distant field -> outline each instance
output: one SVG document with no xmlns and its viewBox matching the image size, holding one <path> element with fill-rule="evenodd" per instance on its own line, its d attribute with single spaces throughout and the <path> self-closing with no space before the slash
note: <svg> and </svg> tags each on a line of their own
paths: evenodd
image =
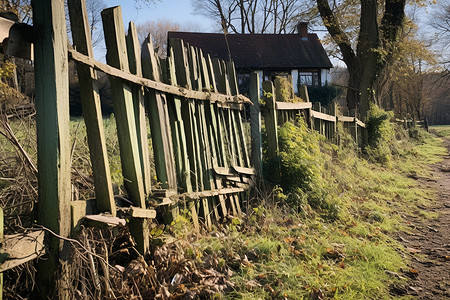
<svg viewBox="0 0 450 300">
<path fill-rule="evenodd" d="M 430 126 L 430 130 L 435 131 L 438 136 L 443 137 L 450 137 L 450 125 L 437 125 L 433 126 Z"/>
</svg>

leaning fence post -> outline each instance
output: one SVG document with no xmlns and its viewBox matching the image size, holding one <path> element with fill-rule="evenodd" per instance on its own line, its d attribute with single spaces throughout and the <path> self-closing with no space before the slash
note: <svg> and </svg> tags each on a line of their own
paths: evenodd
<svg viewBox="0 0 450 300">
<path fill-rule="evenodd" d="M 108 159 L 102 118 L 100 98 L 97 81 L 97 73 L 88 66 L 78 63 L 77 68 L 83 112 L 83 116 L 85 121 L 90 155 L 92 166 L 95 185 L 95 190 L 97 209 L 101 212 L 109 211 L 114 217 L 116 214 L 116 207 L 112 188 L 111 177 Z M 90 57 L 93 57 L 93 49 L 86 7 L 86 0 L 68 0 L 73 42 L 78 51 Z"/>
<path fill-rule="evenodd" d="M 275 93 L 273 85 L 271 81 L 264 81 L 263 84 L 263 89 L 266 102 L 266 107 L 268 111 L 267 117 L 265 119 L 265 124 L 267 135 L 268 146 L 267 151 L 267 156 L 268 161 L 274 161 L 273 166 L 272 175 L 274 185 L 280 183 L 280 177 L 279 150 L 278 143 L 277 120 L 276 101 L 275 97 Z"/>
<path fill-rule="evenodd" d="M 359 144 L 358 137 L 358 132 L 357 115 L 357 111 L 356 109 L 352 109 L 350 112 L 350 115 L 355 118 L 354 119 L 351 126 L 351 132 L 355 142 L 358 148 Z"/>
<path fill-rule="evenodd" d="M 260 86 L 259 77 L 258 73 L 254 72 L 255 73 L 250 74 L 250 91 L 249 89 L 250 98 L 253 104 L 250 107 L 251 134 L 252 163 L 256 170 L 257 174 L 262 177 L 262 150 L 261 127 L 261 122 L 260 101 L 259 103 L 260 95 Z"/>
<path fill-rule="evenodd" d="M 35 72 L 36 116 L 38 159 L 38 223 L 48 228 L 58 235 L 66 237 L 70 234 L 71 226 L 70 210 L 71 192 L 71 171 L 70 148 L 68 63 L 67 37 L 64 7 L 64 1 L 40 0 L 33 0 L 32 4 L 33 12 Z M 39 275 L 37 279 L 42 298 L 53 297 L 61 299 L 68 298 L 67 277 L 67 258 L 62 251 L 64 244 L 61 239 L 53 237 L 48 239 L 48 258 L 39 261 L 38 269 Z M 58 268 L 62 270 L 60 279 L 55 273 Z"/>
<path fill-rule="evenodd" d="M 114 111 L 116 115 L 117 130 L 124 184 L 130 199 L 135 207 L 146 208 L 144 186 L 137 133 L 134 107 L 132 89 L 131 85 L 120 79 L 110 76 L 111 89 Z M 103 27 L 107 49 L 106 59 L 108 64 L 125 72 L 129 72 L 129 66 L 121 8 L 118 6 L 103 10 L 101 14 L 103 23 Z M 137 243 L 138 250 L 143 254 L 147 252 L 150 246 L 149 241 L 148 227 L 144 220 L 133 218 L 130 223 L 130 230 Z"/>
</svg>

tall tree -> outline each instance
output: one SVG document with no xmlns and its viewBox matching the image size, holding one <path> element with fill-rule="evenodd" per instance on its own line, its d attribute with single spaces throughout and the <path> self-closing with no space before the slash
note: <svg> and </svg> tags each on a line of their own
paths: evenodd
<svg viewBox="0 0 450 300">
<path fill-rule="evenodd" d="M 294 27 L 297 16 L 302 9 L 302 1 L 294 0 L 197 0 L 192 2 L 195 9 L 198 13 L 217 21 L 221 29 L 226 33 L 285 33 L 291 31 Z"/>
<path fill-rule="evenodd" d="M 328 0 L 316 0 L 318 9 L 323 22 L 329 33 L 332 38 L 338 46 L 349 73 L 349 79 L 347 97 L 347 104 L 350 109 L 357 109 L 363 117 L 366 116 L 369 109 L 369 104 L 374 98 L 374 86 L 378 76 L 381 72 L 391 60 L 396 48 L 405 17 L 405 6 L 406 0 L 384 0 L 384 7 L 380 8 L 377 0 L 360 0 L 360 17 L 358 35 L 356 45 L 353 45 L 351 39 L 341 26 L 336 15 L 336 11 L 331 10 Z M 382 15 L 380 20 L 380 10 Z"/>
<path fill-rule="evenodd" d="M 450 77 L 450 54 L 448 54 L 450 49 L 450 0 L 440 0 L 430 15 L 431 19 L 431 26 L 435 29 L 437 38 L 437 44 L 441 51 L 442 55 L 440 61 L 441 64 L 446 71 L 442 74 L 445 76 Z"/>
</svg>

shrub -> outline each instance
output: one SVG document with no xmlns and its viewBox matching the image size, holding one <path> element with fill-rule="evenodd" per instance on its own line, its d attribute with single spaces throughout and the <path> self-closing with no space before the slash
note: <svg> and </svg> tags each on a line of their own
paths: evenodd
<svg viewBox="0 0 450 300">
<path fill-rule="evenodd" d="M 327 85 L 323 86 L 309 86 L 308 89 L 309 98 L 311 102 L 319 102 L 324 106 L 328 105 L 332 100 L 339 96 L 343 93 L 343 89 L 340 87 L 333 85 Z"/>
<path fill-rule="evenodd" d="M 302 211 L 306 205 L 319 210 L 323 217 L 332 220 L 336 219 L 338 211 L 336 206 L 329 202 L 330 196 L 323 175 L 325 172 L 325 156 L 321 153 L 320 140 L 324 138 L 317 133 L 309 130 L 304 120 L 299 120 L 298 125 L 294 125 L 291 123 L 286 123 L 279 129 L 279 155 L 281 174 L 281 187 L 285 197 L 278 198 L 285 200 L 286 204 L 298 211 Z"/>
<path fill-rule="evenodd" d="M 379 108 L 375 105 L 371 105 L 369 117 L 366 123 L 368 132 L 369 145 L 365 149 L 368 156 L 371 161 L 385 164 L 389 164 L 392 158 L 392 154 L 397 149 L 396 140 L 396 135 L 393 123 L 390 122 L 393 116 L 393 112 L 387 112 Z"/>
</svg>

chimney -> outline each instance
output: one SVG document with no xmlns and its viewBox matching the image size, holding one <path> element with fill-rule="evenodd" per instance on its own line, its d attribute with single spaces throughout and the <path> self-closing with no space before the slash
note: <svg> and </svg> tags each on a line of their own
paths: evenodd
<svg viewBox="0 0 450 300">
<path fill-rule="evenodd" d="M 308 22 L 299 22 L 299 24 L 297 26 L 298 33 L 300 34 L 302 38 L 307 38 L 308 36 Z"/>
</svg>

